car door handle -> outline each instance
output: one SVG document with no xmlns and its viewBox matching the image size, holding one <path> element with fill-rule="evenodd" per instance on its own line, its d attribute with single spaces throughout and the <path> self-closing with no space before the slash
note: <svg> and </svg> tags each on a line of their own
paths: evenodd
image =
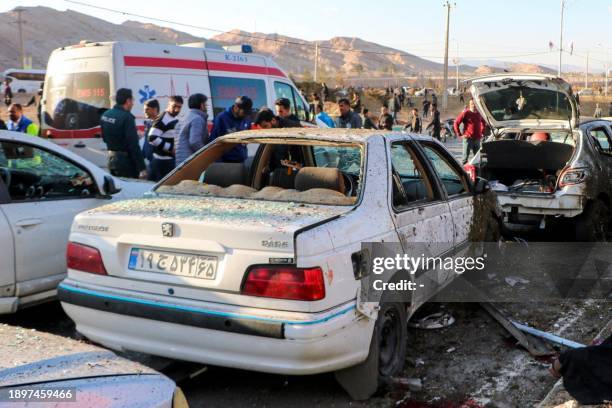
<svg viewBox="0 0 612 408">
<path fill-rule="evenodd" d="M 18 227 L 24 227 L 22 228 L 34 226 L 44 223 L 42 219 L 32 218 L 34 219 L 26 219 L 17 221 L 15 224 Z"/>
<path fill-rule="evenodd" d="M 82 142 L 78 142 L 80 143 L 74 144 L 75 149 L 76 148 L 84 148 L 87 146 Z"/>
<path fill-rule="evenodd" d="M 419 207 L 421 208 L 418 208 L 417 212 L 419 213 L 417 214 L 422 214 L 424 212 L 424 208 L 423 207 Z"/>
</svg>

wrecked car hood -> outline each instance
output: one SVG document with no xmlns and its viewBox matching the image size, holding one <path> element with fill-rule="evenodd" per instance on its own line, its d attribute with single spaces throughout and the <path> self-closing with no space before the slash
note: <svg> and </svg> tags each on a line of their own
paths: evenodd
<svg viewBox="0 0 612 408">
<path fill-rule="evenodd" d="M 578 123 L 578 114 L 577 105 L 572 93 L 570 85 L 562 79 L 548 75 L 511 74 L 480 77 L 470 80 L 470 90 L 478 110 L 486 119 L 493 130 L 512 128 L 517 129 L 574 129 Z"/>
</svg>

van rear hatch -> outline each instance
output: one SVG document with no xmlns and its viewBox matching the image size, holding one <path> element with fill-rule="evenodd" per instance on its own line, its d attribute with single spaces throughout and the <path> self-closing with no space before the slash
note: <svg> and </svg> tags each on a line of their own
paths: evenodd
<svg viewBox="0 0 612 408">
<path fill-rule="evenodd" d="M 335 206 L 225 198 L 161 195 L 142 199 L 122 201 L 104 206 L 78 215 L 72 228 L 71 241 L 99 248 L 108 275 L 117 279 L 109 279 L 110 285 L 128 289 L 134 288 L 151 293 L 167 294 L 170 287 L 179 295 L 179 288 L 184 288 L 183 295 L 188 298 L 236 304 L 253 304 L 249 299 L 239 299 L 233 296 L 239 294 L 246 271 L 253 265 L 284 264 L 296 264 L 301 267 L 315 267 L 324 265 L 300 265 L 296 258 L 295 235 L 301 230 L 337 217 L 351 210 L 349 206 Z"/>
</svg>

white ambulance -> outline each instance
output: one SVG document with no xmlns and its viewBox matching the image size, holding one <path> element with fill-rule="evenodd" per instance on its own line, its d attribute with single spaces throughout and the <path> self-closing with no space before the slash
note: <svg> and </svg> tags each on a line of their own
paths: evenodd
<svg viewBox="0 0 612 408">
<path fill-rule="evenodd" d="M 188 112 L 187 99 L 190 94 L 199 92 L 209 96 L 209 122 L 216 115 L 231 105 L 237 96 L 247 95 L 254 101 L 254 110 L 266 106 L 273 108 L 275 99 L 286 96 L 291 102 L 293 111 L 303 121 L 308 121 L 308 105 L 287 74 L 269 58 L 247 52 L 250 47 L 241 47 L 240 52 L 227 51 L 221 47 L 205 48 L 203 44 L 174 45 L 128 42 L 82 42 L 77 45 L 64 47 L 54 50 L 49 59 L 43 97 L 42 114 L 42 135 L 67 148 L 102 167 L 106 167 L 106 147 L 101 138 L 99 120 L 102 113 L 112 107 L 114 94 L 119 87 L 133 90 L 135 105 L 132 112 L 135 116 L 139 130 L 143 128 L 143 103 L 150 98 L 158 99 L 163 111 L 170 95 L 181 95 L 186 101 L 180 116 Z"/>
</svg>

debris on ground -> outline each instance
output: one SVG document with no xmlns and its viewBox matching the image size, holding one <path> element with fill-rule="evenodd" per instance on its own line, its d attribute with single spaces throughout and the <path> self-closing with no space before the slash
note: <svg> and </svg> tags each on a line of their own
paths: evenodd
<svg viewBox="0 0 612 408">
<path fill-rule="evenodd" d="M 424 329 L 431 330 L 435 329 L 439 329 L 451 326 L 455 322 L 455 318 L 451 314 L 447 312 L 436 312 L 438 313 L 431 314 L 420 319 L 412 320 L 408 321 L 408 326 L 412 328 Z"/>
<path fill-rule="evenodd" d="M 397 387 L 406 388 L 413 392 L 417 392 L 421 391 L 423 387 L 422 380 L 419 378 L 410 378 L 394 377 L 391 384 Z"/>
</svg>

